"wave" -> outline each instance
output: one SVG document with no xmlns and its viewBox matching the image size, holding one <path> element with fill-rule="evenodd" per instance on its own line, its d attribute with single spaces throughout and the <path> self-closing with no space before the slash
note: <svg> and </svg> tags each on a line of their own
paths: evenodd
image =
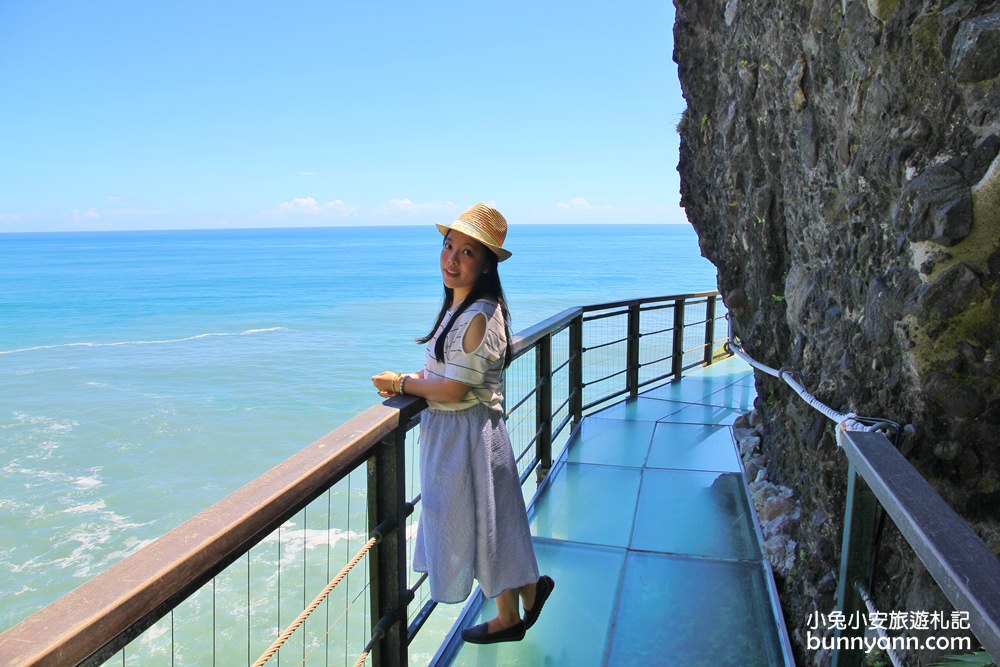
<svg viewBox="0 0 1000 667">
<path fill-rule="evenodd" d="M 109 342 L 81 342 L 47 345 L 0 351 L 0 355 L 6 355 L 61 348 L 86 347 L 86 348 L 147 345 L 160 345 L 180 343 L 215 337 L 245 336 L 278 331 L 286 331 L 287 327 L 271 327 L 269 328 L 251 329 L 240 332 L 205 333 L 176 339 L 119 341 Z"/>
</svg>

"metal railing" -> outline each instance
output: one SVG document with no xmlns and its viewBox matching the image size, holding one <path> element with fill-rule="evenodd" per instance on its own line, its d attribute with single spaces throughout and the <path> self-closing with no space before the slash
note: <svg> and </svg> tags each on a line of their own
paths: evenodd
<svg viewBox="0 0 1000 667">
<path fill-rule="evenodd" d="M 0 635 L 0 664 L 100 664 L 111 659 L 124 665 L 144 657 L 195 664 L 253 662 L 327 583 L 334 565 L 374 536 L 375 543 L 333 596 L 325 600 L 318 617 L 307 619 L 274 658 L 291 651 L 297 663 L 341 661 L 368 654 L 376 665 L 407 665 L 408 646 L 435 611 L 423 578 L 411 573 L 412 533 L 420 512 L 414 453 L 423 399 L 397 396 L 367 410 L 240 489 Z M 563 445 L 585 414 L 618 399 L 637 396 L 642 388 L 677 379 L 683 371 L 728 355 L 715 332 L 724 330 L 718 292 L 709 292 L 599 304 L 569 309 L 515 335 L 513 361 L 506 374 L 508 424 L 523 485 L 534 471 L 539 482 L 552 466 L 553 448 Z"/>
<path fill-rule="evenodd" d="M 955 609 L 961 612 L 967 625 L 994 659 L 1000 659 L 1000 559 L 903 456 L 883 433 L 846 430 L 839 440 L 848 459 L 848 482 L 836 606 L 845 618 L 872 613 L 865 601 L 874 576 L 873 558 L 878 545 L 879 507 L 887 514 Z M 847 624 L 837 632 L 838 641 L 832 665 L 842 667 L 865 664 L 864 624 Z M 887 648 L 904 647 L 919 649 L 922 642 L 915 636 L 897 642 L 885 641 Z"/>
<path fill-rule="evenodd" d="M 962 629 L 949 625 L 942 630 L 971 630 L 994 659 L 1000 658 L 1000 561 L 993 552 L 888 439 L 886 432 L 898 431 L 898 425 L 883 419 L 862 418 L 852 413 L 842 413 L 822 403 L 806 389 L 794 370 L 771 368 L 750 357 L 737 336 L 732 336 L 731 350 L 758 371 L 771 375 L 792 388 L 806 403 L 836 423 L 837 441 L 847 457 L 848 468 L 836 610 L 844 621 L 834 624 L 832 667 L 860 666 L 865 663 L 870 645 L 885 650 L 894 665 L 902 665 L 897 648 L 938 650 L 944 646 L 923 646 L 919 637 L 889 637 L 885 624 L 858 622 L 863 618 L 873 620 L 874 614 L 889 615 L 876 609 L 870 591 L 875 576 L 880 528 L 884 515 L 891 520 L 958 613 L 963 614 Z M 875 632 L 882 641 L 864 642 L 867 630 Z M 962 641 L 951 645 L 962 648 Z"/>
</svg>

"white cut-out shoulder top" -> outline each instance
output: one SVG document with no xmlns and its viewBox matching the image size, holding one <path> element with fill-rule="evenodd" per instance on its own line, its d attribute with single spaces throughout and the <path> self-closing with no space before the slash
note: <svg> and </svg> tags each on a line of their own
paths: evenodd
<svg viewBox="0 0 1000 667">
<path fill-rule="evenodd" d="M 469 385 L 470 389 L 460 402 L 452 403 L 427 402 L 430 408 L 441 410 L 461 410 L 481 403 L 494 410 L 503 413 L 503 373 L 504 353 L 506 345 L 505 324 L 501 308 L 494 302 L 480 299 L 474 302 L 459 317 L 447 335 L 444 345 L 444 362 L 439 362 L 434 355 L 435 343 L 451 316 L 451 312 L 447 313 L 426 348 L 424 378 L 446 378 Z M 487 318 L 486 331 L 482 342 L 477 349 L 467 354 L 463 348 L 463 338 L 468 327 L 480 312 Z"/>
</svg>

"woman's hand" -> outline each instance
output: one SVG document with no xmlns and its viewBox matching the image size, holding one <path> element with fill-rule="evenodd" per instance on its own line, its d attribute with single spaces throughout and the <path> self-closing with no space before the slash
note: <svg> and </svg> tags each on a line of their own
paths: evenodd
<svg viewBox="0 0 1000 667">
<path fill-rule="evenodd" d="M 468 393 L 470 389 L 469 385 L 445 378 L 424 379 L 423 371 L 406 374 L 389 371 L 384 371 L 371 377 L 372 382 L 381 397 L 386 398 L 399 395 L 401 384 L 405 394 L 424 398 L 428 400 L 444 403 L 456 403 L 461 401 Z M 405 384 L 402 383 L 405 377 Z"/>
<path fill-rule="evenodd" d="M 385 398 L 391 397 L 398 394 L 399 380 L 401 374 L 390 371 L 384 371 L 371 377 L 372 381 L 379 395 Z"/>
</svg>

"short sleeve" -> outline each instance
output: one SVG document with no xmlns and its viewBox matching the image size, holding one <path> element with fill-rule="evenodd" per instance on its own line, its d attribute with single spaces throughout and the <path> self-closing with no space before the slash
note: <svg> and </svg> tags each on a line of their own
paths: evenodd
<svg viewBox="0 0 1000 667">
<path fill-rule="evenodd" d="M 497 343 L 496 328 L 492 321 L 493 309 L 489 303 L 477 302 L 460 315 L 449 333 L 446 343 L 445 368 L 444 377 L 472 386 L 479 386 L 484 384 L 488 372 L 497 368 L 501 360 L 501 351 Z M 486 332 L 479 346 L 470 352 L 463 350 L 463 340 L 467 329 L 477 316 L 485 316 L 487 321 Z"/>
</svg>

